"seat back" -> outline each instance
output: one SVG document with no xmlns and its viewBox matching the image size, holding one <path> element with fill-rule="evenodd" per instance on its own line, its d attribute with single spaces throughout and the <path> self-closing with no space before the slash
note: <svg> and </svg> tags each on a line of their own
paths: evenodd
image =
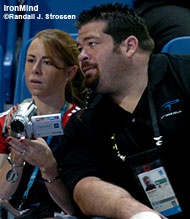
<svg viewBox="0 0 190 219">
<path fill-rule="evenodd" d="M 4 89 L 3 74 L 3 50 L 0 44 L 0 112 L 3 112 L 4 110 Z"/>
<path fill-rule="evenodd" d="M 0 3 L 0 15 L 1 13 L 0 20 L 0 27 L 2 31 L 3 29 L 3 34 L 0 35 L 0 46 L 2 47 L 3 51 L 5 51 L 6 45 L 7 31 L 8 19 L 6 19 L 3 17 L 4 13 L 4 5 L 7 5 L 5 4 L 9 2 L 5 0 L 1 0 Z"/>
<path fill-rule="evenodd" d="M 6 19 L 6 15 L 14 14 L 14 15 L 18 13 L 14 11 L 4 11 L 4 5 L 7 6 L 16 6 L 17 4 L 17 0 L 5 1 L 7 0 L 1 0 L 0 3 L 0 12 L 1 16 L 0 21 L 0 26 L 1 30 L 3 30 L 1 35 L 0 38 L 0 44 L 3 50 L 4 55 L 3 64 L 4 79 L 3 80 L 6 85 L 4 90 L 4 94 L 6 102 L 11 102 L 13 96 L 14 68 L 15 52 L 16 48 L 17 32 L 17 26 L 18 20 L 14 19 Z"/>
<path fill-rule="evenodd" d="M 31 97 L 31 95 L 26 85 L 25 78 L 25 65 L 27 50 L 32 40 L 33 39 L 29 39 L 29 40 L 25 42 L 26 43 L 22 45 L 19 55 L 18 64 L 16 79 L 14 95 L 13 103 L 14 105 L 17 104 L 21 103 L 23 100 Z"/>
<path fill-rule="evenodd" d="M 190 36 L 184 36 L 182 37 L 178 37 L 171 40 L 167 43 L 166 44 L 163 48 L 161 52 L 163 53 L 180 54 L 190 54 Z"/>
</svg>

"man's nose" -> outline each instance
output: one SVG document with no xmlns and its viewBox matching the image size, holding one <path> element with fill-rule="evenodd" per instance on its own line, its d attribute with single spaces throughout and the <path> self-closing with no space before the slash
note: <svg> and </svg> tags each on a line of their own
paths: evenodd
<svg viewBox="0 0 190 219">
<path fill-rule="evenodd" d="M 83 48 L 78 57 L 78 58 L 80 62 L 87 61 L 85 60 L 90 60 L 91 55 L 90 55 L 88 51 L 84 49 Z"/>
</svg>

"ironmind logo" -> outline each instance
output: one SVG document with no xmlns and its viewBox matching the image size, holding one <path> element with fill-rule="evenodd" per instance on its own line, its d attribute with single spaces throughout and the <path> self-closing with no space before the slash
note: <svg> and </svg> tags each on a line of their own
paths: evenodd
<svg viewBox="0 0 190 219">
<path fill-rule="evenodd" d="M 22 5 L 14 6 L 4 5 L 4 12 L 8 12 L 9 10 L 9 12 L 18 11 L 38 11 L 38 5 L 33 6 L 27 5 Z"/>
<path fill-rule="evenodd" d="M 163 119 L 167 117 L 172 116 L 177 114 L 182 113 L 182 110 L 179 109 L 179 105 L 181 104 L 177 104 L 181 101 L 178 99 L 174 99 L 176 100 L 169 101 L 165 103 L 160 107 L 163 109 L 165 109 L 164 112 L 165 113 L 162 117 L 161 115 L 161 119 Z"/>
</svg>

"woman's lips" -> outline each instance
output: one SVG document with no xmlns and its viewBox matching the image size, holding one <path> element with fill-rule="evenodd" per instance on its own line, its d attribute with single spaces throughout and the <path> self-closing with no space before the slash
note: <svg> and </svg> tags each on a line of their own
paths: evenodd
<svg viewBox="0 0 190 219">
<path fill-rule="evenodd" d="M 33 79 L 29 81 L 33 84 L 42 84 L 42 81 L 34 79 Z"/>
</svg>

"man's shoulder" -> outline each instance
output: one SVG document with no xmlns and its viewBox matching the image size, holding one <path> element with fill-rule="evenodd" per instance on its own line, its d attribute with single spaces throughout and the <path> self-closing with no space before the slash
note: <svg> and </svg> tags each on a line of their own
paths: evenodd
<svg viewBox="0 0 190 219">
<path fill-rule="evenodd" d="M 186 74 L 190 76 L 190 55 L 175 54 L 159 53 L 161 54 L 153 55 L 150 57 L 149 66 L 149 70 L 151 73 L 154 72 L 158 72 L 160 76 L 166 73 L 168 74 L 170 73 L 180 75 L 180 74 L 182 75 Z"/>
<path fill-rule="evenodd" d="M 162 53 L 158 53 L 160 54 L 155 54 L 151 55 L 150 61 L 151 60 L 153 62 L 157 62 L 159 65 L 159 63 L 161 64 L 160 62 L 168 63 L 172 62 L 177 65 L 182 62 L 186 62 L 190 64 L 190 53 L 189 55 L 187 54 L 176 54 Z"/>
<path fill-rule="evenodd" d="M 190 81 L 190 55 L 180 55 L 163 53 L 163 54 L 152 55 L 150 59 L 149 66 L 149 80 L 154 86 L 161 82 L 166 85 L 166 84 L 170 83 L 170 86 L 175 86 L 175 89 L 180 89 L 183 93 L 184 94 L 189 96 L 190 94 L 190 85 L 189 87 Z"/>
<path fill-rule="evenodd" d="M 182 69 L 187 69 L 188 71 L 190 70 L 186 68 L 188 67 L 186 66 L 190 66 L 190 53 L 189 55 L 185 54 L 164 54 L 167 55 L 168 62 L 172 64 L 173 66 L 178 67 Z"/>
</svg>

